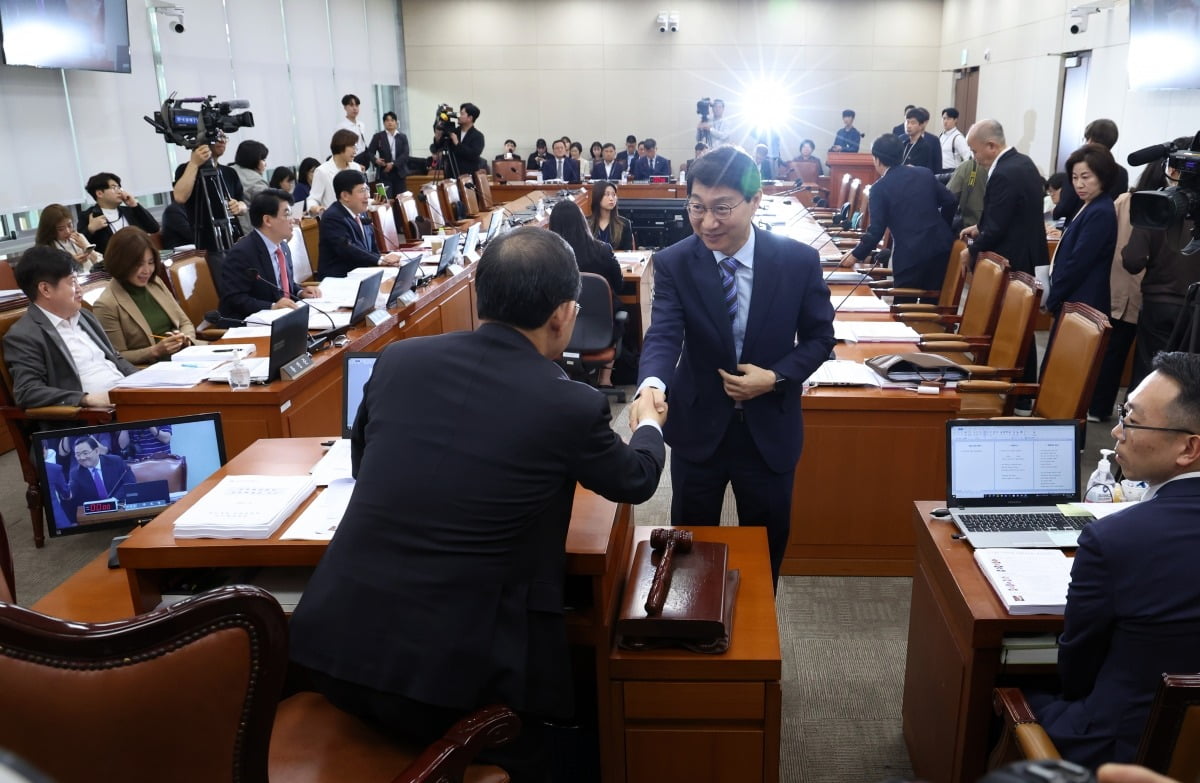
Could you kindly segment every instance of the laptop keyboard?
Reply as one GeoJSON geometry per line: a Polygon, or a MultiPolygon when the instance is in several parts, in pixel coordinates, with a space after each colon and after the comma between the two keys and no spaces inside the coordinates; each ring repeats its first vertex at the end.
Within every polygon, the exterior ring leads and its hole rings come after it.
{"type": "Polygon", "coordinates": [[[1091,521],[1091,517],[1073,517],[1058,513],[1010,513],[1000,514],[978,513],[959,513],[957,517],[969,532],[987,533],[1020,532],[1038,530],[1082,530],[1085,524],[1091,521]]]}

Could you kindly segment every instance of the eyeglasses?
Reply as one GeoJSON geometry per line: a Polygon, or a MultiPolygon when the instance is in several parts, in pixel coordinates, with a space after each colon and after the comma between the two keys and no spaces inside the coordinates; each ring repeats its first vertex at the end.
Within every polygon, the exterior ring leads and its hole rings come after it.
{"type": "Polygon", "coordinates": [[[747,202],[744,200],[733,205],[725,204],[720,204],[710,207],[698,202],[689,201],[686,206],[687,212],[692,219],[699,220],[703,218],[707,213],[711,212],[718,221],[723,221],[728,219],[735,208],[747,202]]]}
{"type": "Polygon", "coordinates": [[[580,303],[576,302],[575,304],[574,302],[575,310],[575,311],[577,315],[581,312],[582,308],[582,306],[580,303]]]}
{"type": "Polygon", "coordinates": [[[1182,428],[1158,427],[1134,424],[1126,422],[1129,411],[1127,405],[1120,405],[1117,409],[1117,428],[1120,432],[1119,439],[1124,441],[1126,437],[1125,430],[1135,429],[1142,430],[1179,433],[1190,436],[1198,434],[1182,428]]]}

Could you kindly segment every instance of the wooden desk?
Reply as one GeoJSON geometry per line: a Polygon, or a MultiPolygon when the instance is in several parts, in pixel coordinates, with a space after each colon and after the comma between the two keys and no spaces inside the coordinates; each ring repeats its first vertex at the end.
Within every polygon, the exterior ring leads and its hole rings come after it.
{"type": "Polygon", "coordinates": [[[1009,616],[973,559],[973,548],[963,540],[952,540],[953,523],[931,519],[928,512],[944,502],[915,502],[910,521],[916,540],[916,566],[913,578],[902,713],[903,733],[916,777],[938,783],[972,783],[984,774],[988,750],[988,730],[991,717],[992,690],[1002,673],[1001,646],[1005,633],[1060,633],[1064,622],[1062,616],[1009,616]]]}
{"type": "MultiPolygon", "coordinates": [[[[590,181],[581,183],[573,183],[566,185],[536,182],[497,184],[492,185],[493,200],[497,203],[503,203],[515,200],[537,191],[542,191],[552,193],[564,187],[574,191],[580,188],[591,188],[594,183],[590,181]]],[[[618,191],[622,199],[639,199],[660,198],[685,199],[687,194],[686,185],[680,185],[676,182],[658,184],[640,183],[618,183],[618,191]]]]}
{"type": "Polygon", "coordinates": [[[228,456],[235,456],[260,438],[335,435],[341,432],[342,382],[342,352],[380,350],[394,340],[474,328],[475,320],[473,266],[450,278],[445,278],[421,290],[420,298],[410,305],[396,309],[377,327],[367,322],[349,331],[350,342],[345,348],[329,348],[314,354],[314,367],[295,381],[280,380],[241,391],[232,391],[224,384],[204,382],[188,389],[113,389],[110,394],[119,422],[220,411],[228,456]]]}
{"type": "MultiPolygon", "coordinates": [[[[729,544],[729,567],[740,569],[741,577],[730,647],[721,655],[707,655],[678,650],[626,651],[614,647],[611,657],[612,749],[613,766],[624,774],[613,779],[630,783],[687,783],[701,781],[737,783],[778,781],[781,709],[781,656],[765,528],[708,527],[691,529],[697,541],[719,541],[729,544]]],[[[634,532],[635,541],[649,540],[651,527],[637,527],[634,532]]]]}

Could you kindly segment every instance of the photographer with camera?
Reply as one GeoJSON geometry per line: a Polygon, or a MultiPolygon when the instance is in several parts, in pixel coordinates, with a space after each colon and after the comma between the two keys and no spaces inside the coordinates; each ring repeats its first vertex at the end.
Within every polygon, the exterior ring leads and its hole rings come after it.
{"type": "Polygon", "coordinates": [[[450,146],[450,154],[457,168],[457,175],[473,173],[481,167],[481,158],[485,145],[484,135],[474,126],[481,110],[472,103],[468,102],[461,104],[458,116],[458,127],[446,133],[450,146]]]}
{"type": "Polygon", "coordinates": [[[733,130],[730,124],[724,118],[725,104],[722,99],[712,100],[708,98],[702,98],[697,104],[697,114],[701,115],[697,128],[696,141],[706,143],[710,149],[731,142],[733,135],[733,130]]]}
{"type": "Polygon", "coordinates": [[[224,132],[218,132],[213,145],[201,144],[192,149],[189,161],[176,168],[175,176],[176,180],[172,192],[174,201],[184,206],[194,229],[194,245],[209,252],[208,262],[213,271],[215,280],[220,268],[220,254],[243,236],[239,221],[232,219],[241,215],[246,208],[242,183],[237,174],[231,167],[219,164],[219,157],[225,153],[227,143],[224,132]],[[215,188],[198,187],[199,180],[206,176],[212,177],[215,188]],[[203,201],[207,192],[207,204],[203,201]]]}

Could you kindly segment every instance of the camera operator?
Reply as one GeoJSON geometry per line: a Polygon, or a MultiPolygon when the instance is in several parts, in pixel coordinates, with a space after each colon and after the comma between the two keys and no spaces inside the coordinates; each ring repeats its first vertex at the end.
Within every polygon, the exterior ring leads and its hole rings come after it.
{"type": "Polygon", "coordinates": [[[448,134],[450,145],[450,154],[454,157],[459,175],[472,173],[481,167],[481,157],[485,144],[484,135],[474,127],[480,113],[479,108],[471,102],[461,104],[458,119],[458,128],[448,134]]]}
{"type": "Polygon", "coordinates": [[[229,218],[240,216],[246,208],[243,198],[243,187],[237,174],[231,167],[218,164],[218,159],[226,150],[226,137],[221,131],[212,145],[200,144],[192,150],[189,161],[176,168],[173,198],[176,203],[184,205],[195,232],[195,245],[209,252],[209,266],[213,269],[214,279],[218,279],[220,261],[218,255],[222,249],[217,237],[217,230],[213,225],[203,225],[200,200],[205,189],[197,187],[197,181],[202,169],[208,167],[216,170],[219,176],[217,189],[209,191],[209,206],[214,224],[228,224],[231,240],[235,241],[242,236],[240,222],[229,218]]]}
{"type": "Polygon", "coordinates": [[[707,113],[698,111],[701,117],[700,121],[697,126],[697,142],[704,142],[711,149],[730,142],[733,136],[732,127],[724,118],[725,104],[722,99],[711,100],[703,99],[698,103],[698,109],[706,102],[711,113],[711,119],[707,113]]]}

